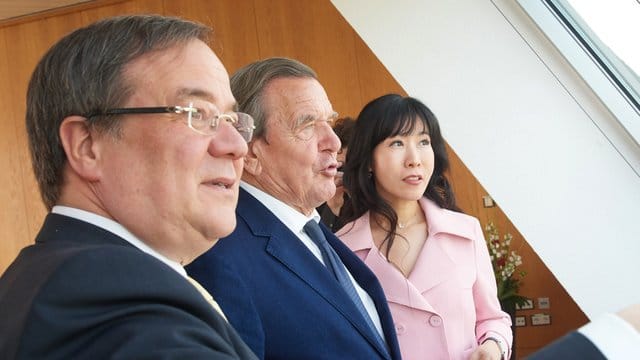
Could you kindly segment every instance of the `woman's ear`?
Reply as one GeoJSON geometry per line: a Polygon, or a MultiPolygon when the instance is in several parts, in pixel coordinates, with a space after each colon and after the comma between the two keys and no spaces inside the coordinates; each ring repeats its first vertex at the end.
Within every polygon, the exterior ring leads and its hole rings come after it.
{"type": "Polygon", "coordinates": [[[65,152],[69,166],[82,178],[90,181],[94,181],[98,179],[100,174],[99,161],[99,146],[95,141],[94,135],[90,130],[86,118],[75,115],[65,118],[62,122],[59,129],[59,133],[61,144],[65,152]]]}
{"type": "Polygon", "coordinates": [[[248,151],[244,159],[244,171],[254,177],[258,176],[262,170],[261,158],[262,150],[261,148],[262,142],[257,139],[248,144],[248,151]]]}

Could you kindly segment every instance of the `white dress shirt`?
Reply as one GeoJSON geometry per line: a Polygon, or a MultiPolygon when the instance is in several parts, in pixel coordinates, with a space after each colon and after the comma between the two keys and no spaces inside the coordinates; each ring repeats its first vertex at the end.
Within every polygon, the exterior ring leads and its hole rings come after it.
{"type": "Polygon", "coordinates": [[[590,340],[603,354],[608,359],[614,360],[621,359],[630,359],[640,354],[640,333],[630,324],[615,314],[607,313],[599,317],[595,320],[581,327],[578,331],[590,340]]]}
{"type": "MultiPolygon", "coordinates": [[[[320,217],[316,210],[308,217],[276,198],[245,182],[241,182],[240,186],[253,196],[275,215],[305,246],[323,265],[324,263],[321,252],[317,245],[313,242],[303,229],[306,223],[310,220],[314,220],[319,223],[320,217]]],[[[375,327],[382,339],[385,339],[379,316],[372,299],[365,290],[361,288],[347,268],[344,267],[375,327]]]]}

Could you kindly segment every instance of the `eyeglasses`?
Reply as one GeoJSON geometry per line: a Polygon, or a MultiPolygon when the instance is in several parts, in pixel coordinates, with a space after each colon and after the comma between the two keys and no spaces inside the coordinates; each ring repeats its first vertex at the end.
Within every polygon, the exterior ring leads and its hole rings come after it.
{"type": "Polygon", "coordinates": [[[104,111],[91,113],[84,116],[87,118],[98,116],[104,116],[128,114],[152,114],[165,113],[186,114],[188,126],[194,131],[203,135],[211,135],[215,133],[221,120],[230,122],[240,134],[246,142],[250,142],[252,138],[255,127],[253,118],[248,114],[240,112],[218,113],[212,104],[196,107],[191,103],[187,106],[146,107],[120,108],[108,109],[104,111]]]}

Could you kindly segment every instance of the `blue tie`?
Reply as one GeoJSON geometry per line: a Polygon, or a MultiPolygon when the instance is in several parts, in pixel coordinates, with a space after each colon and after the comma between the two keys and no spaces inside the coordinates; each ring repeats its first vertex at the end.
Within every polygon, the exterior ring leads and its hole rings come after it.
{"type": "Polygon", "coordinates": [[[337,280],[360,312],[371,329],[382,348],[386,349],[386,345],[373,323],[360,298],[348,274],[345,266],[333,248],[329,244],[320,227],[316,221],[310,220],[304,225],[304,230],[315,244],[319,247],[326,267],[329,271],[337,280]]]}

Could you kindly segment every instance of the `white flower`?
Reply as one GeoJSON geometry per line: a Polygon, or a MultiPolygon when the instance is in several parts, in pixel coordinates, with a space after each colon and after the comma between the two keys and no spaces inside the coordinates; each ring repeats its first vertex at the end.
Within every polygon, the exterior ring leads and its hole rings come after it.
{"type": "MultiPolygon", "coordinates": [[[[520,278],[511,278],[517,269],[522,263],[522,258],[515,250],[511,250],[510,247],[513,238],[512,234],[508,233],[503,236],[500,236],[498,229],[491,221],[485,228],[488,248],[499,291],[507,292],[512,291],[514,286],[517,292],[520,278]]],[[[524,276],[524,273],[520,272],[520,277],[524,276]]]]}

